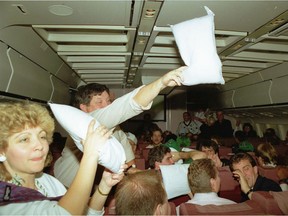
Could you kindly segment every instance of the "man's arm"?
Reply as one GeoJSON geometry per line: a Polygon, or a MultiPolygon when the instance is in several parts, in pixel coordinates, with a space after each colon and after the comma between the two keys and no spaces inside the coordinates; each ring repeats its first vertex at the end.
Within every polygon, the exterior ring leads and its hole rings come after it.
{"type": "Polygon", "coordinates": [[[149,105],[153,100],[160,92],[162,90],[166,88],[167,87],[172,87],[179,86],[181,85],[182,77],[182,71],[186,69],[187,67],[188,66],[184,66],[169,72],[155,81],[147,85],[140,89],[138,93],[133,97],[134,101],[143,107],[145,107],[149,105]]]}
{"type": "Polygon", "coordinates": [[[207,155],[203,152],[195,150],[187,152],[172,152],[171,155],[172,153],[172,158],[175,162],[181,159],[190,159],[190,158],[194,160],[198,159],[207,158],[207,155]]]}

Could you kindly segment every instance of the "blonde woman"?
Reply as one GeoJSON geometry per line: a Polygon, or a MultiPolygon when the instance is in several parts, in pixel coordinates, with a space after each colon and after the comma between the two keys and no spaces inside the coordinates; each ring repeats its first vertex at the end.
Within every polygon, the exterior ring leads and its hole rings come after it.
{"type": "Polygon", "coordinates": [[[83,155],[78,172],[71,186],[68,190],[55,178],[42,172],[45,164],[54,129],[54,121],[45,107],[32,102],[2,102],[0,105],[0,202],[0,215],[64,215],[84,215],[100,215],[104,214],[103,206],[112,187],[120,181],[124,174],[113,174],[107,171],[103,173],[102,179],[95,193],[90,197],[91,191],[97,168],[97,164],[99,156],[99,150],[105,143],[111,134],[105,127],[101,126],[94,130],[94,121],[91,122],[88,129],[86,139],[83,143],[84,148],[83,155]]]}

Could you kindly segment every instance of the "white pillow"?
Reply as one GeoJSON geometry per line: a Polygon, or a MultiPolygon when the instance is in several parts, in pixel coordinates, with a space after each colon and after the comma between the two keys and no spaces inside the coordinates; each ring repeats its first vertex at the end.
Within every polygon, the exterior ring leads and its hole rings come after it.
{"type": "Polygon", "coordinates": [[[217,54],[214,31],[214,14],[209,8],[205,6],[206,11],[208,15],[186,21],[180,23],[175,25],[171,25],[172,31],[181,56],[184,62],[188,67],[183,73],[183,78],[184,80],[182,84],[187,85],[192,85],[209,83],[213,83],[224,84],[225,82],[222,76],[222,64],[218,55],[217,54]]]}
{"type": "Polygon", "coordinates": [[[186,195],[191,192],[189,186],[187,174],[188,174],[188,169],[190,164],[176,164],[172,165],[160,165],[160,168],[164,185],[168,198],[169,199],[183,195],[186,195]]]}
{"type": "MultiPolygon", "coordinates": [[[[48,103],[55,117],[59,123],[69,134],[74,141],[78,148],[83,152],[83,147],[80,141],[86,138],[88,127],[90,123],[93,119],[89,114],[82,111],[73,107],[66,105],[48,103]]],[[[100,151],[99,159],[98,163],[115,173],[121,172],[120,166],[125,163],[126,158],[124,150],[122,146],[115,137],[111,136],[103,147],[100,151]]],[[[100,124],[96,119],[95,128],[97,128],[100,124]]]]}

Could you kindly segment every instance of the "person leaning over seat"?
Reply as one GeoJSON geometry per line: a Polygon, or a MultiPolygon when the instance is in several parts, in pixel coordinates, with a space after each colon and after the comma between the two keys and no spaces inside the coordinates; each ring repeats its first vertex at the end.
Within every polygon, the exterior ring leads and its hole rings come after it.
{"type": "MultiPolygon", "coordinates": [[[[142,86],[125,95],[116,99],[111,103],[109,91],[107,86],[95,83],[88,84],[84,86],[80,86],[75,96],[74,106],[91,115],[101,124],[105,125],[109,129],[116,127],[115,134],[114,132],[115,137],[124,147],[128,167],[135,165],[135,157],[126,135],[118,126],[121,123],[139,114],[145,110],[150,109],[154,98],[164,89],[168,87],[180,86],[182,81],[182,71],[188,67],[184,66],[169,72],[153,82],[147,85],[142,86]]],[[[79,165],[79,161],[81,158],[81,152],[76,148],[71,139],[68,140],[60,158],[55,162],[54,171],[55,176],[64,184],[68,187],[71,185],[71,181],[75,175],[79,165]]],[[[133,171],[132,167],[129,171],[133,171]]]]}

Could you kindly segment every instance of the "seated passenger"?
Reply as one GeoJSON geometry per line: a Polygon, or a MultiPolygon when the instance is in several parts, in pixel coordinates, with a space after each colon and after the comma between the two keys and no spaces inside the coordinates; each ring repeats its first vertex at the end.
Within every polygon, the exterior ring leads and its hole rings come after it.
{"type": "Polygon", "coordinates": [[[217,205],[232,204],[236,203],[234,201],[219,197],[218,197],[217,193],[219,192],[220,188],[220,181],[219,172],[215,164],[212,160],[207,158],[208,159],[199,159],[194,161],[190,165],[188,171],[188,178],[189,186],[193,194],[193,198],[186,203],[191,203],[201,205],[207,205],[212,204],[217,205]]]}
{"type": "Polygon", "coordinates": [[[223,111],[217,111],[216,114],[217,119],[214,124],[214,126],[215,136],[223,138],[228,137],[233,137],[233,131],[232,126],[230,120],[224,118],[224,114],[223,111]]]}
{"type": "Polygon", "coordinates": [[[255,152],[255,156],[257,157],[258,165],[262,167],[276,167],[277,165],[277,161],[278,155],[276,149],[269,143],[262,143],[258,145],[255,152]]]}
{"type": "Polygon", "coordinates": [[[80,163],[80,167],[72,184],[68,190],[55,178],[43,172],[42,173],[55,126],[54,121],[46,108],[35,103],[25,102],[0,102],[0,123],[1,127],[0,134],[0,197],[1,215],[20,215],[24,214],[47,215],[79,215],[104,214],[103,207],[111,188],[121,180],[124,174],[113,174],[107,171],[104,171],[99,187],[90,199],[90,195],[97,168],[99,156],[99,151],[105,144],[106,140],[111,136],[112,132],[100,125],[95,131],[94,128],[95,121],[92,121],[89,126],[86,139],[83,143],[84,148],[83,153],[83,157],[80,163]]]}
{"type": "Polygon", "coordinates": [[[234,136],[237,131],[243,131],[245,137],[248,138],[257,138],[258,136],[256,132],[253,128],[253,126],[249,123],[247,122],[243,124],[242,129],[240,128],[241,124],[241,121],[239,120],[236,121],[236,126],[234,130],[234,136]]]}
{"type": "Polygon", "coordinates": [[[288,181],[287,183],[288,175],[288,167],[283,164],[281,164],[281,157],[279,157],[276,150],[271,144],[267,143],[263,143],[258,145],[256,150],[255,153],[256,158],[257,156],[258,165],[264,168],[272,168],[277,167],[277,175],[280,180],[279,181],[280,187],[281,187],[284,192],[288,189],[287,187],[288,181]],[[279,165],[281,166],[277,166],[278,165],[279,165]]]}
{"type": "Polygon", "coordinates": [[[143,120],[140,125],[137,129],[135,133],[136,136],[139,140],[142,136],[142,143],[146,143],[146,142],[150,143],[151,131],[155,129],[160,127],[155,123],[152,120],[151,114],[149,113],[145,113],[143,116],[143,120]]]}
{"type": "Polygon", "coordinates": [[[162,136],[162,130],[159,128],[154,128],[151,132],[151,144],[146,147],[147,148],[152,148],[156,146],[158,146],[162,144],[163,137],[162,136]]]}
{"type": "Polygon", "coordinates": [[[243,152],[252,152],[254,151],[254,147],[247,139],[244,132],[242,131],[237,131],[235,132],[235,136],[236,146],[235,144],[232,148],[232,152],[234,153],[243,152]]]}
{"type": "Polygon", "coordinates": [[[158,171],[152,170],[146,170],[125,176],[121,182],[117,185],[115,197],[116,207],[116,214],[119,215],[169,215],[171,210],[168,202],[167,195],[162,183],[161,176],[158,171]]]}
{"type": "Polygon", "coordinates": [[[193,113],[193,118],[189,112],[184,112],[183,115],[183,121],[180,122],[178,126],[176,134],[180,137],[188,137],[192,140],[196,140],[197,139],[199,134],[200,134],[200,127],[202,124],[197,117],[195,118],[193,113]]]}
{"type": "Polygon", "coordinates": [[[162,145],[150,149],[150,150],[148,154],[148,160],[149,168],[153,169],[158,170],[160,169],[160,165],[171,165],[175,163],[175,162],[172,158],[171,150],[169,147],[162,145]]]}
{"type": "Polygon", "coordinates": [[[266,143],[270,143],[272,145],[276,145],[280,144],[280,138],[277,136],[274,128],[267,128],[264,133],[263,137],[266,143]]]}
{"type": "Polygon", "coordinates": [[[215,120],[215,119],[212,115],[208,117],[207,117],[205,122],[200,126],[200,129],[201,133],[199,134],[199,138],[202,139],[211,139],[215,134],[214,126],[215,120]]]}
{"type": "Polygon", "coordinates": [[[249,123],[244,123],[242,129],[244,133],[247,138],[254,138],[258,137],[256,132],[253,128],[253,126],[249,123]]]}
{"type": "Polygon", "coordinates": [[[206,139],[202,139],[204,140],[199,140],[197,143],[196,150],[204,152],[207,156],[207,157],[213,160],[217,168],[218,167],[222,167],[227,166],[231,163],[230,162],[228,159],[222,158],[220,160],[219,155],[219,146],[215,141],[206,139]]]}
{"type": "Polygon", "coordinates": [[[233,155],[230,160],[230,170],[232,171],[233,175],[235,178],[239,183],[241,187],[242,195],[242,199],[240,200],[245,201],[251,199],[251,198],[253,191],[282,191],[281,188],[277,183],[272,180],[262,176],[258,174],[258,170],[255,159],[249,154],[247,153],[239,153],[234,155],[233,155]]]}

